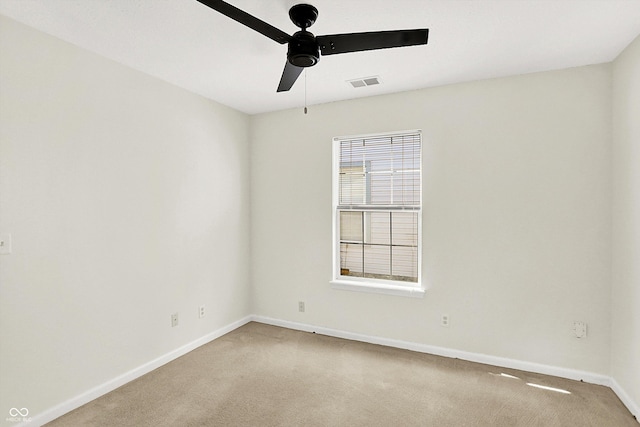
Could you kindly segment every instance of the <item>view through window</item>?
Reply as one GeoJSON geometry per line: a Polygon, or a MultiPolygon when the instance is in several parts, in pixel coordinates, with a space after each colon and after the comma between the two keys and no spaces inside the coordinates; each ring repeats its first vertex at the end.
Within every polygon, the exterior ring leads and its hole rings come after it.
{"type": "Polygon", "coordinates": [[[398,282],[408,285],[416,285],[419,281],[420,251],[419,242],[421,203],[421,132],[395,134],[361,137],[338,138],[334,140],[336,160],[335,209],[337,266],[336,277],[349,279],[359,278],[398,282]]]}

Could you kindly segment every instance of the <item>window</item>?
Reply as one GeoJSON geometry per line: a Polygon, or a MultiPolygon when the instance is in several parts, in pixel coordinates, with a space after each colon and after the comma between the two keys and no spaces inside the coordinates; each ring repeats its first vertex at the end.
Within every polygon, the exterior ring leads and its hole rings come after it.
{"type": "Polygon", "coordinates": [[[338,138],[334,139],[334,272],[332,284],[337,288],[419,296],[423,294],[420,277],[421,255],[420,239],[421,217],[421,132],[414,131],[404,133],[338,138]]]}

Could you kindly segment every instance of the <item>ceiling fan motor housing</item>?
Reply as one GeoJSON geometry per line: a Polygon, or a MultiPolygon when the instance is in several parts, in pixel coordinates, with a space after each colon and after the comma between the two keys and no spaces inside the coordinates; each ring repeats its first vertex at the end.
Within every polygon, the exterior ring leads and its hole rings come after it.
{"type": "Polygon", "coordinates": [[[287,57],[289,62],[293,65],[300,67],[309,67],[315,65],[319,59],[319,47],[315,37],[312,33],[303,30],[295,33],[289,43],[287,57]]]}

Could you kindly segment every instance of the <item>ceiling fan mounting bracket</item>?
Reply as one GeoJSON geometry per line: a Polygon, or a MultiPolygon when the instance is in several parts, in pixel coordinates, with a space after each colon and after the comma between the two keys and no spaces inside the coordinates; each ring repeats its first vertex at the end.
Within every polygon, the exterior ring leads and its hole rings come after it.
{"type": "Polygon", "coordinates": [[[303,29],[303,30],[313,25],[318,17],[318,10],[314,6],[307,4],[298,4],[291,7],[289,11],[289,15],[292,22],[298,27],[303,29]]]}

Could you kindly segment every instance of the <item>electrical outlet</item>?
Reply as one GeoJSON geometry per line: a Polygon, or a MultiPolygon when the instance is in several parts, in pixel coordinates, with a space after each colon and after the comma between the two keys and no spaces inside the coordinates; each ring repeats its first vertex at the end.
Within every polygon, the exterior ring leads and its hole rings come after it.
{"type": "Polygon", "coordinates": [[[575,321],[574,320],[573,329],[576,338],[585,338],[587,335],[587,322],[575,321]]]}
{"type": "Polygon", "coordinates": [[[299,313],[300,312],[305,312],[305,302],[301,301],[299,301],[298,306],[299,313]]]}
{"type": "Polygon", "coordinates": [[[171,326],[174,327],[178,326],[178,313],[175,313],[171,315],[171,326]]]}
{"type": "Polygon", "coordinates": [[[201,318],[205,317],[206,311],[205,312],[205,307],[206,306],[202,305],[200,306],[199,307],[199,318],[201,318]]]}
{"type": "Polygon", "coordinates": [[[8,234],[0,234],[0,254],[10,254],[12,253],[11,242],[11,234],[6,233],[8,234]]]}
{"type": "Polygon", "coordinates": [[[450,320],[449,315],[445,314],[442,314],[441,317],[441,326],[445,327],[449,327],[450,323],[450,320]]]}

